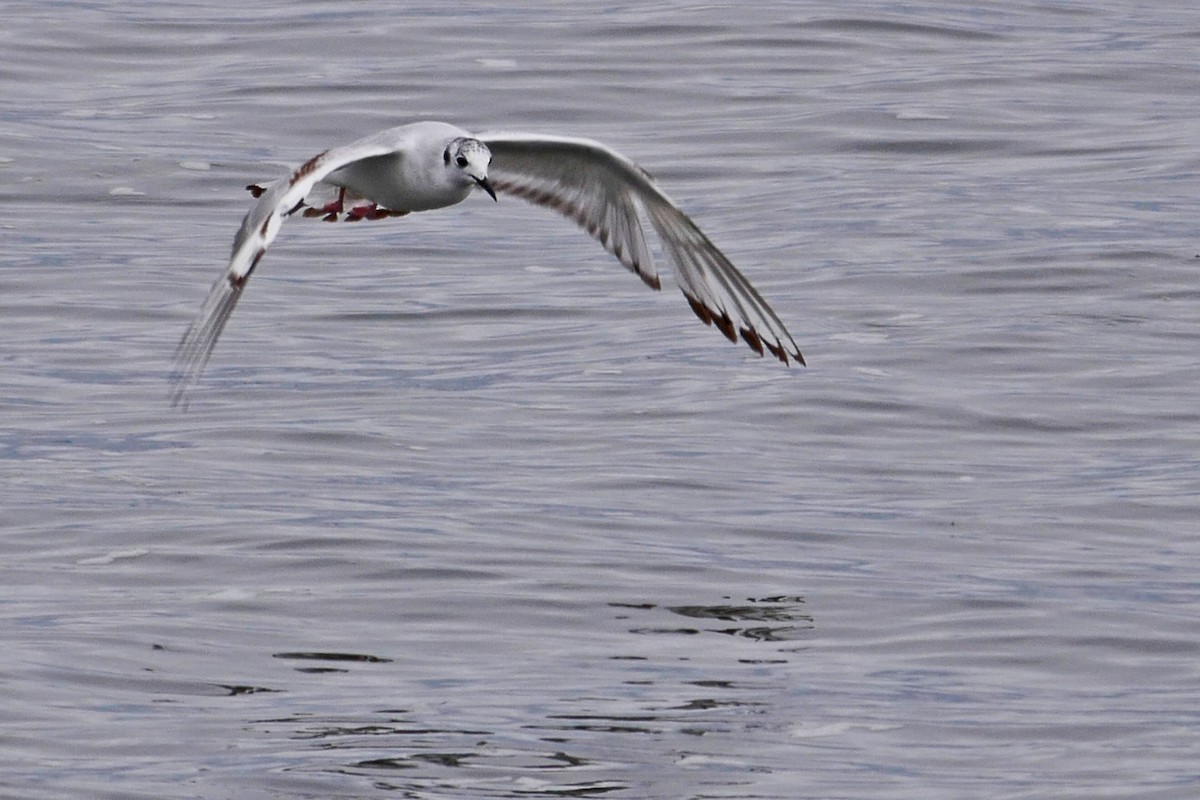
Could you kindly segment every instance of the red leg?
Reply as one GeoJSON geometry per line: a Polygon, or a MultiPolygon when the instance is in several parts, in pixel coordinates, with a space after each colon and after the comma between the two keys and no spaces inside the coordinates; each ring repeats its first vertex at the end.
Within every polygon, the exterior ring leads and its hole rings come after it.
{"type": "Polygon", "coordinates": [[[321,210],[325,215],[323,218],[327,221],[337,221],[339,217],[344,211],[345,188],[340,188],[338,194],[337,199],[325,205],[321,210]]]}

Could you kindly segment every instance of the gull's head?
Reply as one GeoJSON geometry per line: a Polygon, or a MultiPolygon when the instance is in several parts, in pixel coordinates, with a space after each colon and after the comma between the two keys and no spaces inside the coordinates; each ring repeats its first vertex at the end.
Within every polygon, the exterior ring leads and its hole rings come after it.
{"type": "Polygon", "coordinates": [[[488,170],[492,157],[490,150],[484,143],[476,139],[460,137],[450,140],[443,153],[443,162],[446,168],[462,182],[467,185],[477,185],[496,201],[496,195],[488,180],[488,170]]]}

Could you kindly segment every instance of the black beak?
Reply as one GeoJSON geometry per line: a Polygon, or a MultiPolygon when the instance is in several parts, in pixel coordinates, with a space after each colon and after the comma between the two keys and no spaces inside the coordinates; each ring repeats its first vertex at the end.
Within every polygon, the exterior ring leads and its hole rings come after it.
{"type": "Polygon", "coordinates": [[[488,181],[486,177],[482,178],[475,178],[476,182],[494,201],[498,202],[497,195],[488,181]]]}

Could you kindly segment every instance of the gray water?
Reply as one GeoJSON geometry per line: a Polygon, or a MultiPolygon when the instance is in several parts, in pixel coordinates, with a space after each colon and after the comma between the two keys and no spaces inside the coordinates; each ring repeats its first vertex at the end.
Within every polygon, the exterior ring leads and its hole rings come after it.
{"type": "Polygon", "coordinates": [[[1200,189],[1200,13],[1184,3],[761,3],[695,4],[287,2],[272,8],[197,0],[187,3],[11,3],[0,21],[0,638],[0,795],[15,798],[1192,798],[1200,795],[1200,301],[1197,196],[1200,189]],[[705,330],[673,288],[652,293],[568,222],[509,198],[358,226],[289,223],[254,277],[187,414],[167,403],[171,352],[223,263],[249,198],[242,190],[331,145],[420,118],[596,137],[643,163],[757,285],[791,329],[811,366],[788,369],[705,330]]]}

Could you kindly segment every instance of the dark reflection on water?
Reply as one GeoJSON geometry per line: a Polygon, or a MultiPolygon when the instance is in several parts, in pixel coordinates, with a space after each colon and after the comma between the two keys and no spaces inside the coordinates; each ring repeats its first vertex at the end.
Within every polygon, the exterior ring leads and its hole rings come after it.
{"type": "Polygon", "coordinates": [[[659,760],[654,743],[670,746],[673,760],[703,771],[722,765],[703,781],[715,791],[745,784],[744,775],[770,772],[772,758],[762,758],[762,745],[729,749],[730,737],[787,736],[771,718],[778,710],[781,675],[772,677],[769,669],[795,655],[793,629],[813,627],[800,595],[766,595],[734,603],[728,595],[713,603],[681,604],[609,602],[602,605],[623,628],[610,628],[597,619],[592,655],[569,659],[580,677],[522,674],[519,661],[480,651],[466,656],[478,662],[475,670],[449,667],[445,676],[431,674],[407,653],[401,658],[345,652],[276,651],[269,658],[285,662],[313,662],[337,666],[297,669],[272,690],[249,685],[225,686],[229,696],[281,708],[312,707],[309,711],[261,717],[247,724],[259,748],[276,751],[290,766],[282,774],[305,785],[324,776],[366,781],[359,789],[421,795],[448,786],[459,796],[500,797],[583,797],[631,791],[647,786],[641,773],[659,760]],[[648,637],[674,639],[675,630],[631,627],[633,621],[660,617],[711,621],[715,624],[695,629],[686,649],[643,647],[643,657],[616,655],[648,637]],[[321,708],[338,697],[340,685],[347,708],[336,713],[321,708]],[[456,684],[453,692],[425,690],[446,680],[456,684]],[[739,642],[733,650],[716,646],[733,634],[739,642]],[[403,705],[383,705],[384,697],[397,700],[409,695],[403,705]],[[765,622],[772,635],[754,633],[765,622]]]}
{"type": "Polygon", "coordinates": [[[392,660],[376,656],[361,654],[333,653],[313,653],[295,652],[293,653],[277,653],[272,656],[281,659],[304,660],[312,660],[338,662],[383,663],[387,663],[392,660]]]}
{"type": "Polygon", "coordinates": [[[259,722],[258,726],[269,729],[294,728],[293,737],[302,741],[320,740],[322,750],[336,752],[342,764],[325,767],[330,773],[369,778],[377,788],[418,791],[444,781],[456,786],[462,780],[473,794],[497,792],[490,796],[587,796],[627,788],[626,784],[604,779],[587,779],[587,774],[605,766],[555,747],[554,737],[543,737],[550,744],[542,750],[523,748],[520,752],[495,741],[496,732],[484,730],[458,730],[424,727],[414,721],[404,720],[399,712],[379,712],[388,721],[370,725],[324,722],[307,719],[282,719],[259,722]],[[403,773],[407,782],[396,783],[392,773],[403,773]],[[353,753],[374,753],[371,757],[353,760],[353,753]],[[531,775],[527,780],[513,780],[519,775],[531,775]]]}
{"type": "MultiPolygon", "coordinates": [[[[647,634],[662,634],[671,633],[684,634],[717,633],[744,637],[766,642],[790,641],[801,637],[804,631],[813,629],[813,618],[797,610],[804,601],[801,597],[778,596],[774,597],[749,600],[754,605],[676,606],[664,609],[682,617],[730,622],[779,622],[788,624],[770,626],[754,625],[709,628],[677,627],[638,627],[630,629],[632,633],[647,634]]],[[[648,612],[657,609],[653,604],[625,604],[613,603],[613,607],[648,612]]]]}

